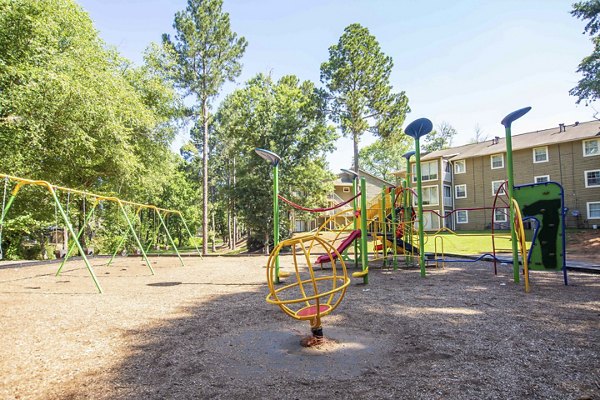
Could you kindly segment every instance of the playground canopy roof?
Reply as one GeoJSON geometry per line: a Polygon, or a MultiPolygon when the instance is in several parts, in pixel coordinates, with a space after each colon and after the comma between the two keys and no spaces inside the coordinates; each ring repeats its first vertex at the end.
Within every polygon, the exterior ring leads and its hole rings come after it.
{"type": "MultiPolygon", "coordinates": [[[[600,121],[588,121],[590,122],[575,123],[571,125],[565,125],[563,129],[557,127],[538,131],[530,132],[512,136],[512,145],[513,151],[538,147],[554,144],[588,139],[599,136],[600,130],[600,121]]],[[[484,142],[471,144],[435,151],[427,154],[421,157],[421,161],[425,161],[440,158],[445,158],[452,161],[507,152],[506,151],[506,140],[504,136],[499,138],[497,142],[493,139],[488,140],[484,142]]]]}

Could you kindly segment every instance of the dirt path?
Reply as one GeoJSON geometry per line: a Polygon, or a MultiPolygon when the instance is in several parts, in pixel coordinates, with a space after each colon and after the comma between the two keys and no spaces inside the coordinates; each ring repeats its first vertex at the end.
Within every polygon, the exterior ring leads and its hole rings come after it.
{"type": "MultiPolygon", "coordinates": [[[[323,321],[325,334],[334,341],[321,350],[299,348],[298,342],[308,331],[308,324],[292,320],[266,301],[264,257],[232,257],[190,258],[182,268],[176,258],[155,258],[156,275],[152,276],[138,259],[120,259],[113,267],[97,266],[96,271],[106,294],[98,295],[85,269],[72,262],[61,277],[53,277],[56,264],[0,270],[0,323],[3,339],[0,343],[0,399],[94,399],[234,398],[255,399],[278,398],[323,398],[505,399],[510,398],[569,399],[600,398],[600,275],[570,273],[571,286],[563,287],[561,274],[532,273],[532,293],[524,294],[522,286],[511,283],[512,272],[504,266],[495,277],[488,263],[453,264],[443,270],[429,270],[428,278],[420,278],[418,270],[372,271],[368,287],[353,282],[339,308],[323,321]]],[[[282,257],[282,268],[288,268],[289,257],[282,257]]]]}

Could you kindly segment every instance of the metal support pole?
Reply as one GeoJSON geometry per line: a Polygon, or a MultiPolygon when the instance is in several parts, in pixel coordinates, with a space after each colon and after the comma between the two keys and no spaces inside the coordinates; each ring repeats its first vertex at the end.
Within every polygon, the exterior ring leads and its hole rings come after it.
{"type": "Polygon", "coordinates": [[[418,202],[419,235],[419,244],[420,248],[419,255],[421,274],[422,278],[426,276],[425,265],[424,233],[422,201],[422,184],[421,175],[420,152],[420,137],[426,135],[432,131],[433,125],[429,119],[425,118],[421,118],[414,121],[407,126],[405,130],[406,134],[414,138],[415,142],[416,170],[418,202]]]}
{"type": "MultiPolygon", "coordinates": [[[[192,241],[192,243],[194,238],[190,231],[186,222],[181,213],[178,213],[179,216],[182,221],[185,228],[189,236],[192,241]]],[[[201,252],[196,244],[194,242],[194,246],[199,255],[201,259],[203,258],[201,252]]]]}
{"type": "MultiPolygon", "coordinates": [[[[76,235],[70,222],[68,217],[63,209],[57,196],[52,186],[48,184],[47,187],[51,194],[60,213],[63,218],[68,230],[70,235],[74,238],[76,238],[76,235]]],[[[84,252],[78,240],[73,241],[81,254],[87,269],[91,276],[96,287],[100,293],[102,293],[102,289],[92,268],[87,257],[84,252]]]]}
{"type": "MultiPolygon", "coordinates": [[[[278,193],[278,174],[279,172],[278,167],[278,163],[273,165],[273,208],[274,240],[274,249],[279,243],[279,216],[278,193]]],[[[275,262],[275,283],[280,283],[279,272],[280,263],[279,262],[279,255],[277,255],[275,262]]]]}
{"type": "Polygon", "coordinates": [[[418,211],[418,221],[419,245],[420,249],[419,254],[419,260],[421,278],[426,276],[425,261],[424,234],[422,195],[421,165],[420,164],[420,142],[419,137],[415,137],[415,142],[416,171],[417,185],[417,191],[418,195],[417,199],[418,211]]]}
{"type": "Polygon", "coordinates": [[[139,239],[123,205],[121,201],[119,199],[118,203],[119,207],[121,210],[123,214],[133,236],[139,248],[146,263],[152,274],[153,276],[155,273],[147,257],[143,247],[139,239]]]}
{"type": "Polygon", "coordinates": [[[396,232],[397,228],[396,205],[395,206],[396,199],[396,187],[392,187],[390,192],[391,204],[391,209],[392,225],[391,223],[392,230],[393,252],[393,270],[397,270],[398,266],[397,261],[397,245],[396,232]]]}
{"type": "MultiPolygon", "coordinates": [[[[367,238],[367,216],[366,185],[366,181],[364,177],[360,178],[361,192],[361,233],[361,264],[363,272],[368,270],[367,238]]],[[[368,273],[363,276],[363,283],[368,285],[368,273]]]]}
{"type": "MultiPolygon", "coordinates": [[[[95,201],[89,213],[85,217],[81,228],[78,232],[75,241],[78,242],[89,220],[92,216],[98,203],[99,202],[95,201]]],[[[69,247],[67,252],[56,273],[55,276],[59,276],[64,266],[71,255],[75,248],[75,243],[72,243],[69,247]]]]}
{"type": "Polygon", "coordinates": [[[525,107],[508,114],[500,123],[505,126],[506,140],[507,164],[507,176],[508,184],[509,208],[511,235],[513,262],[513,275],[515,283],[519,283],[520,279],[519,274],[518,246],[514,219],[515,217],[515,212],[513,202],[513,196],[514,180],[513,171],[512,148],[511,126],[512,122],[521,117],[531,110],[531,107],[525,107]]]}
{"type": "Polygon", "coordinates": [[[160,212],[156,212],[162,225],[170,242],[174,249],[180,261],[182,266],[184,266],[184,263],[173,240],[161,215],[160,212]]]}

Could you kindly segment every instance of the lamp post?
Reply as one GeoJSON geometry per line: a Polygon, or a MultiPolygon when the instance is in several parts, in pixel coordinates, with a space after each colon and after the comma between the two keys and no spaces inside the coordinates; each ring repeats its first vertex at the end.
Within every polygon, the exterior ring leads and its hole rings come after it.
{"type": "MultiPolygon", "coordinates": [[[[258,155],[269,163],[273,168],[273,222],[274,226],[273,228],[274,248],[279,244],[279,217],[278,194],[278,168],[281,158],[276,154],[270,151],[258,148],[254,149],[258,155]]],[[[275,262],[275,283],[280,284],[279,273],[279,255],[277,255],[275,262]]]]}
{"type": "Polygon", "coordinates": [[[420,153],[420,137],[424,136],[431,132],[433,128],[432,122],[426,118],[421,118],[412,122],[406,127],[405,132],[408,135],[414,138],[415,142],[416,171],[418,200],[419,240],[420,251],[419,256],[420,271],[422,277],[426,277],[425,265],[424,242],[423,209],[422,211],[422,187],[421,176],[420,153]]]}
{"type": "Polygon", "coordinates": [[[519,283],[519,270],[518,247],[515,228],[515,211],[513,205],[513,190],[514,184],[513,169],[512,150],[511,123],[521,117],[531,110],[531,107],[526,107],[517,110],[505,116],[501,123],[505,127],[506,141],[507,163],[508,197],[509,195],[509,211],[510,221],[513,263],[514,282],[519,283]]]}

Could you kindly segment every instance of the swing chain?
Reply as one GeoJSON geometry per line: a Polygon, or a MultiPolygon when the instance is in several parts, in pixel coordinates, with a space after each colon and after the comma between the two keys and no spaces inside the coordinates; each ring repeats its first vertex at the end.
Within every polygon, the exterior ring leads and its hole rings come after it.
{"type": "Polygon", "coordinates": [[[0,260],[4,259],[3,258],[2,241],[3,226],[4,224],[5,210],[6,198],[8,182],[8,177],[4,177],[4,187],[3,194],[2,207],[0,221],[0,260]]]}

